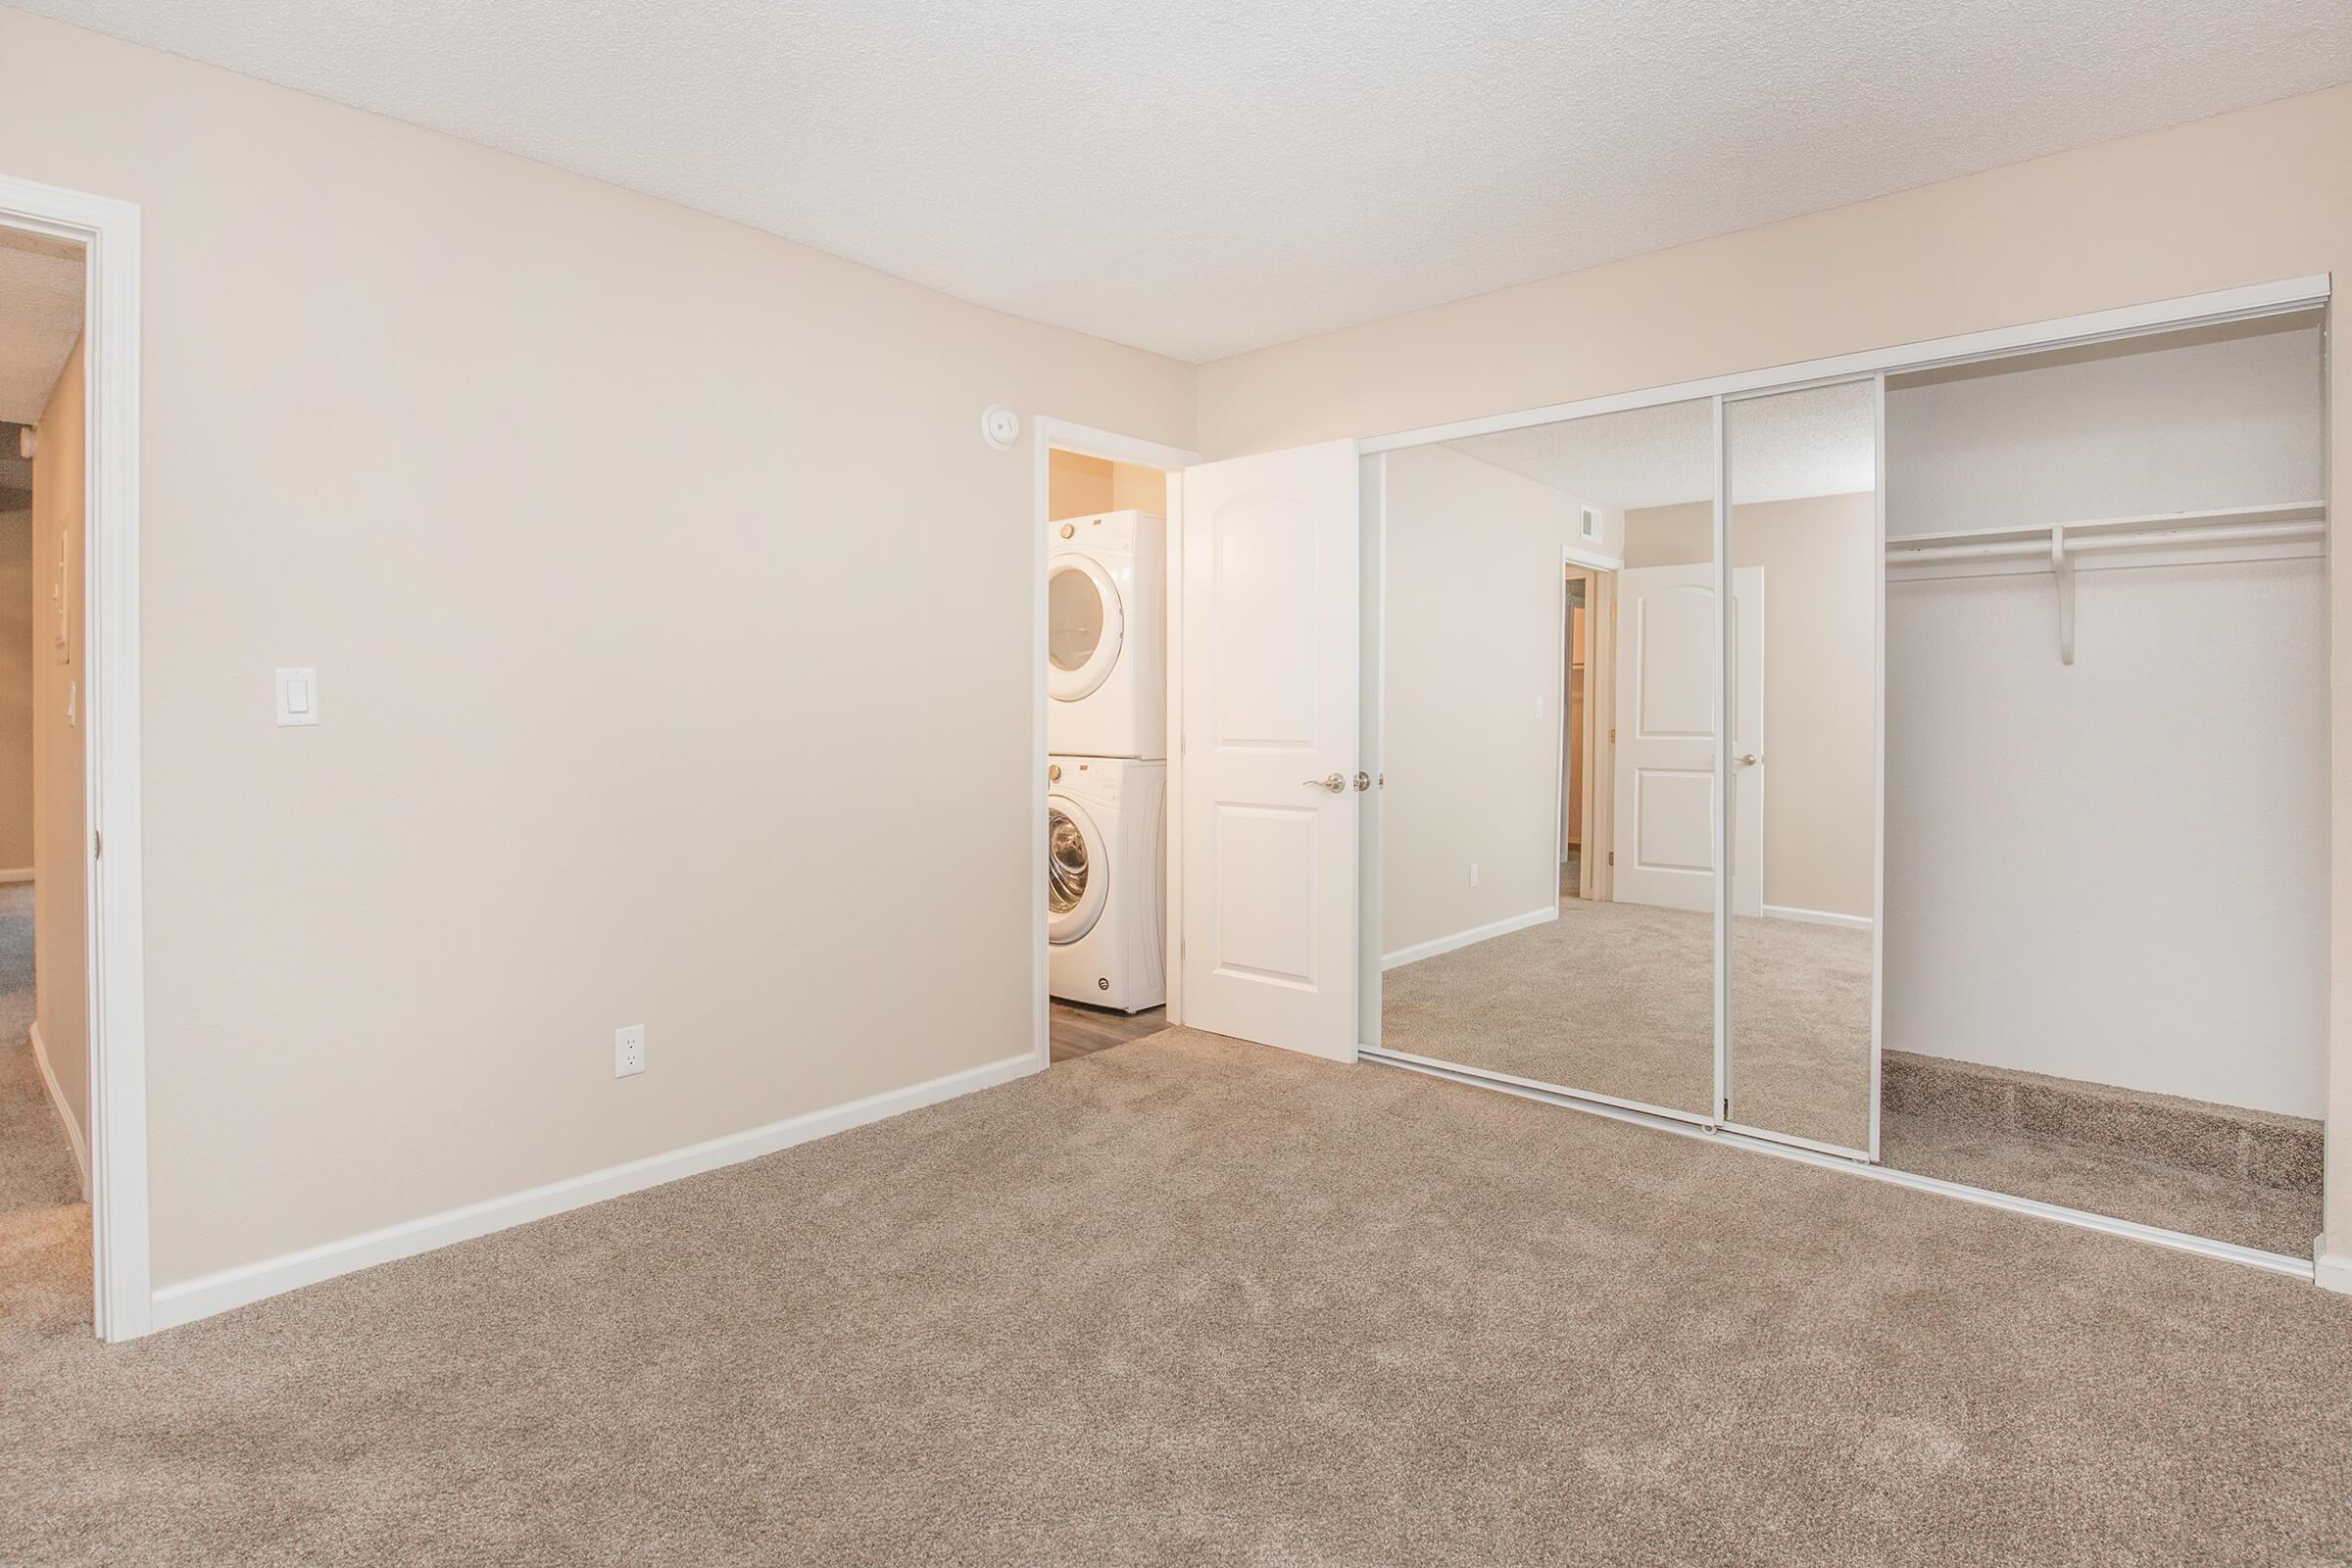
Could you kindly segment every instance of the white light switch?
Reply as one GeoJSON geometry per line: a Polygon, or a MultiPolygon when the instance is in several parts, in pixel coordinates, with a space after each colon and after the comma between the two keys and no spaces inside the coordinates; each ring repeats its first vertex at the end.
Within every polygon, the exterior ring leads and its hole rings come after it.
{"type": "Polygon", "coordinates": [[[279,668],[275,671],[276,722],[279,726],[317,725],[318,706],[317,672],[312,668],[279,668]]]}

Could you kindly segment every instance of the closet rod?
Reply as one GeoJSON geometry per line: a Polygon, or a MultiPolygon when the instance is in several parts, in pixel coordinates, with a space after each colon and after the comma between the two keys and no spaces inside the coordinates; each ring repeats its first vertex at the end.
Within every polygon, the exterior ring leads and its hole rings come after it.
{"type": "Polygon", "coordinates": [[[1923,576],[1967,576],[2045,569],[2055,577],[2058,642],[2062,663],[2073,665],[2077,650],[2076,568],[2084,556],[2131,550],[2170,552],[2207,548],[2269,547],[2326,540],[2326,504],[2314,502],[1908,536],[1888,540],[1885,551],[1890,579],[1923,576]]]}

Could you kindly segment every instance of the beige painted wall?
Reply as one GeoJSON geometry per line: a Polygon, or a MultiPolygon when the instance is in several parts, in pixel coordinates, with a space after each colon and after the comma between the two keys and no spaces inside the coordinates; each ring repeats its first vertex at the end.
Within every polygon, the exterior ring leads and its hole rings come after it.
{"type": "Polygon", "coordinates": [[[1160,469],[1115,462],[1111,466],[1111,510],[1139,510],[1165,516],[1166,511],[1167,475],[1160,469]]]}
{"type": "Polygon", "coordinates": [[[32,520],[26,492],[0,490],[0,869],[24,869],[32,866],[33,614],[32,520]]]}
{"type": "Polygon", "coordinates": [[[1387,457],[1384,743],[1382,750],[1382,952],[1386,955],[1556,906],[1561,675],[1562,547],[1580,537],[1578,502],[1554,490],[1442,445],[1396,452],[1387,457]],[[1468,885],[1471,863],[1479,865],[1479,886],[1468,885]]]}
{"type": "Polygon", "coordinates": [[[976,424],[989,403],[1191,446],[1191,368],[974,307],[734,224],[380,118],[12,11],[0,11],[0,158],[10,173],[139,203],[144,211],[145,859],[155,1279],[165,1285],[1024,1054],[1032,1049],[1032,450],[991,451],[976,424]],[[271,667],[316,664],[323,723],[273,727],[271,667]],[[612,1030],[648,1025],[649,1071],[612,1079],[612,1030]]]}
{"type": "MultiPolygon", "coordinates": [[[[1764,568],[1765,854],[1762,899],[1768,907],[1871,917],[1874,910],[1875,749],[1873,731],[1875,498],[1867,493],[1739,506],[1733,513],[1733,565],[1764,568]]],[[[1628,567],[1699,564],[1712,560],[1713,503],[1704,502],[1628,512],[1625,562],[1628,567]]]]}
{"type": "Polygon", "coordinates": [[[1120,463],[1056,448],[1049,451],[1049,518],[1057,519],[1122,510],[1141,510],[1165,516],[1166,475],[1159,469],[1120,463]]]}
{"type": "Polygon", "coordinates": [[[86,648],[82,615],[86,429],[83,348],[77,341],[52,393],[38,429],[33,466],[32,728],[36,999],[38,1025],[51,1071],[87,1148],[88,1112],[88,1013],[85,942],[87,815],[85,810],[83,703],[86,648]],[[60,540],[63,544],[64,648],[59,649],[60,612],[52,589],[59,583],[60,540]]]}
{"type": "MultiPolygon", "coordinates": [[[[1212,458],[1382,432],[2274,279],[2323,273],[2352,280],[2352,86],[2344,86],[1805,217],[1210,364],[1199,372],[1198,449],[1212,458]]],[[[2352,574],[2332,570],[2328,585],[2330,636],[2329,912],[2328,1250],[2352,1258],[2352,574]]],[[[2330,368],[2330,507],[2337,518],[2352,511],[2352,356],[2336,354],[2330,368]]]]}
{"type": "Polygon", "coordinates": [[[1055,448],[1049,451],[1049,495],[1048,515],[1051,520],[1081,516],[1113,511],[1113,465],[1107,460],[1055,448]]]}

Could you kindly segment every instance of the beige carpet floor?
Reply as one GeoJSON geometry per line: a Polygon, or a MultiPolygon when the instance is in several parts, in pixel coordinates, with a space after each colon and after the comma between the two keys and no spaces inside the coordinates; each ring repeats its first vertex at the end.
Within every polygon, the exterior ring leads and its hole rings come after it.
{"type": "MultiPolygon", "coordinates": [[[[1558,919],[1390,969],[1383,974],[1382,1047],[1623,1100],[1703,1115],[1713,1112],[1714,930],[1711,913],[1564,898],[1558,919]]],[[[1734,924],[1730,1102],[1734,1121],[1849,1148],[1868,1148],[1870,1108],[1870,935],[1867,931],[1779,919],[1740,917],[1734,924]]]]}
{"type": "Polygon", "coordinates": [[[14,1251],[0,1352],[0,1555],[13,1563],[657,1564],[2319,1563],[2352,1556],[2352,1301],[2281,1279],[1370,1065],[1346,1067],[1180,1030],[1098,1053],[1015,1083],[766,1158],[325,1284],[122,1348],[87,1339],[81,1263],[68,1238],[14,1251]]]}
{"type": "Polygon", "coordinates": [[[1889,1109],[1882,1121],[1882,1161],[1894,1168],[2301,1258],[2311,1257],[2324,1221],[2323,1196],[2316,1190],[2279,1187],[2184,1167],[2177,1160],[2072,1140],[1889,1109]]]}

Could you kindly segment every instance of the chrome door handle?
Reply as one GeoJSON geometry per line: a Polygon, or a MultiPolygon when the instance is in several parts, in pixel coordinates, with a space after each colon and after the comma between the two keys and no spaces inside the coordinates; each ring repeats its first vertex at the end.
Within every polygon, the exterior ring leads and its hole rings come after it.
{"type": "Polygon", "coordinates": [[[1372,785],[1372,778],[1367,772],[1360,770],[1353,775],[1353,787],[1358,792],[1368,791],[1372,785]]]}
{"type": "Polygon", "coordinates": [[[1302,781],[1304,787],[1318,787],[1335,794],[1344,792],[1348,786],[1348,781],[1345,775],[1335,771],[1320,779],[1311,779],[1302,781]]]}
{"type": "Polygon", "coordinates": [[[1732,760],[1737,765],[1745,766],[1752,766],[1761,762],[1762,759],[1759,755],[1750,753],[1737,756],[1732,760]]]}

